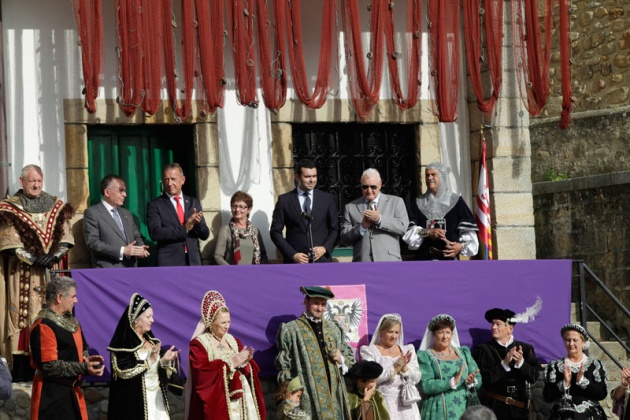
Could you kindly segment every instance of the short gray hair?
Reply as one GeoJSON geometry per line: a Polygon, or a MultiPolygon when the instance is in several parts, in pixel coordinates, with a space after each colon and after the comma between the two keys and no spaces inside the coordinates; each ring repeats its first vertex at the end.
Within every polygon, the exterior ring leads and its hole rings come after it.
{"type": "Polygon", "coordinates": [[[380,174],[378,170],[374,168],[369,168],[365,170],[364,170],[361,176],[361,180],[365,177],[375,177],[379,180],[381,180],[381,178],[380,174]]]}
{"type": "Polygon", "coordinates": [[[481,405],[475,405],[477,406],[472,406],[467,409],[466,410],[460,419],[461,420],[497,420],[495,413],[489,408],[485,406],[481,405]]]}
{"type": "Polygon", "coordinates": [[[184,172],[180,164],[178,163],[173,162],[173,163],[166,164],[163,168],[162,173],[163,174],[167,171],[174,170],[178,170],[181,176],[184,176],[184,172]]]}
{"type": "Polygon", "coordinates": [[[54,275],[51,280],[46,286],[46,302],[49,307],[54,304],[58,295],[60,294],[64,297],[67,297],[71,290],[77,288],[76,282],[70,277],[54,275]]]}
{"type": "Polygon", "coordinates": [[[20,178],[26,178],[31,170],[35,170],[43,179],[43,172],[41,168],[37,165],[33,164],[29,164],[29,165],[24,166],[21,171],[20,178]]]}

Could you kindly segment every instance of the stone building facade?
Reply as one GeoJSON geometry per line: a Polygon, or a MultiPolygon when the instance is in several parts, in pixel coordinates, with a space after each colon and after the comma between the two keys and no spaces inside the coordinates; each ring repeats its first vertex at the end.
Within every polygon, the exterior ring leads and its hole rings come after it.
{"type": "MultiPolygon", "coordinates": [[[[630,122],[627,115],[630,110],[630,4],[627,0],[605,0],[599,1],[573,0],[571,20],[572,70],[572,85],[575,108],[569,130],[560,130],[558,125],[561,103],[559,57],[558,51],[553,52],[550,73],[552,88],[551,97],[541,117],[532,119],[530,125],[532,153],[532,169],[537,258],[566,258],[583,260],[626,306],[630,306],[628,283],[630,279],[630,232],[625,228],[627,218],[630,214],[630,122]]],[[[620,331],[626,338],[630,336],[627,317],[612,307],[609,300],[598,292],[587,298],[611,324],[621,326],[620,331]]]]}

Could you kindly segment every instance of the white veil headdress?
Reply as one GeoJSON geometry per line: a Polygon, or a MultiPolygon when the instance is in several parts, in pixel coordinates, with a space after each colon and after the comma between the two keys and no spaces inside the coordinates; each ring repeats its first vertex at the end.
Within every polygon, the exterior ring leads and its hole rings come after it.
{"type": "Polygon", "coordinates": [[[430,320],[426,328],[419,350],[427,350],[433,347],[434,341],[433,333],[431,330],[435,325],[439,321],[446,320],[450,322],[453,328],[452,334],[451,345],[454,347],[459,348],[460,344],[456,323],[453,317],[447,314],[438,314],[430,320]]]}
{"type": "Polygon", "coordinates": [[[400,332],[397,343],[400,347],[402,349],[404,342],[403,326],[401,316],[396,313],[390,313],[382,316],[379,321],[373,333],[372,338],[369,345],[375,345],[381,343],[380,331],[382,323],[385,319],[392,318],[396,320],[400,325],[400,332]]]}

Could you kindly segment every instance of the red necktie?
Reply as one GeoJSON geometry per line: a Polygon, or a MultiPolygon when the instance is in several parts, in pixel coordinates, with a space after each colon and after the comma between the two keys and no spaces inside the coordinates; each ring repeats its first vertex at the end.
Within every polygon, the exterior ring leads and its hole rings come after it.
{"type": "MultiPolygon", "coordinates": [[[[179,221],[181,225],[184,225],[184,217],[185,217],[183,208],[181,204],[180,199],[182,197],[176,196],[178,197],[173,197],[176,201],[176,208],[179,221]]],[[[185,250],[186,253],[188,251],[187,246],[188,245],[184,244],[185,250]]]]}
{"type": "Polygon", "coordinates": [[[176,208],[178,217],[180,224],[184,225],[184,211],[182,206],[180,200],[181,197],[173,197],[176,201],[176,208]]]}

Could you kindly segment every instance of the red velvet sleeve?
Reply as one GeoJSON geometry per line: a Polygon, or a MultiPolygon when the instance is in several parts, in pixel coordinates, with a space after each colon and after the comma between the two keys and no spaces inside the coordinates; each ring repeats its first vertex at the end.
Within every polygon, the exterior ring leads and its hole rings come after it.
{"type": "MultiPolygon", "coordinates": [[[[224,374],[224,370],[229,372],[229,366],[221,360],[217,360],[209,361],[207,352],[203,346],[198,340],[195,339],[190,342],[190,371],[193,383],[192,394],[193,405],[200,404],[199,412],[203,412],[203,419],[229,420],[228,405],[226,394],[227,379],[224,374]]],[[[192,408],[190,413],[193,414],[192,408]]]]}

